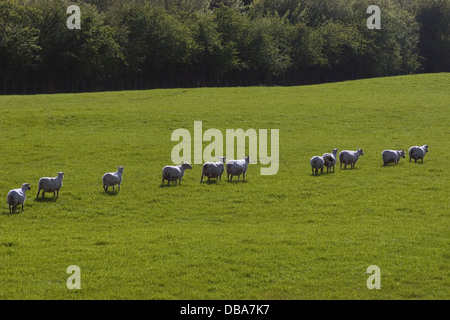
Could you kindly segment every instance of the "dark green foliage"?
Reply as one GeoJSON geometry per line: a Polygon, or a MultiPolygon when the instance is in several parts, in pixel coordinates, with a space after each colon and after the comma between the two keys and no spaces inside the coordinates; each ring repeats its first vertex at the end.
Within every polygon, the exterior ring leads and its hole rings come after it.
{"type": "Polygon", "coordinates": [[[284,0],[280,1],[266,0],[243,1],[239,0],[158,0],[154,1],[138,0],[86,0],[76,2],[81,10],[81,30],[70,30],[66,27],[67,7],[73,3],[66,0],[0,0],[0,93],[71,92],[169,87],[260,85],[288,85],[427,72],[450,71],[450,0],[403,1],[381,0],[377,2],[382,12],[382,30],[369,30],[366,25],[367,7],[373,3],[368,0],[284,0]]]}

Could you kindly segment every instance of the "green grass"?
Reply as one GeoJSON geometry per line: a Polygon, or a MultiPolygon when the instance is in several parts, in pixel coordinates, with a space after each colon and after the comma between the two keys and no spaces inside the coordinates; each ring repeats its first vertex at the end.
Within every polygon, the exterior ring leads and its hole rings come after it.
{"type": "Polygon", "coordinates": [[[0,208],[0,299],[449,299],[449,199],[450,77],[449,73],[406,76],[300,87],[273,87],[186,89],[0,97],[0,194],[3,199],[0,208]],[[193,165],[180,186],[160,188],[162,167],[171,163],[171,150],[177,143],[169,140],[174,129],[185,128],[192,132],[195,120],[203,120],[203,129],[280,129],[280,166],[277,176],[259,175],[260,164],[250,165],[247,183],[199,183],[202,165],[193,165]],[[309,158],[330,151],[334,146],[340,150],[363,148],[365,153],[352,171],[336,169],[335,173],[312,177],[309,158]],[[382,167],[381,152],[385,149],[406,148],[429,144],[429,151],[422,165],[402,159],[397,166],[382,167]],[[59,200],[35,200],[38,179],[43,176],[55,176],[58,171],[66,172],[59,200]],[[32,185],[23,213],[9,215],[5,196],[10,189],[20,187],[25,181],[32,185]],[[125,166],[122,190],[115,194],[104,194],[101,184],[102,173],[115,171],[115,165],[125,166]],[[368,290],[366,268],[377,264],[381,269],[381,290],[368,290]],[[78,265],[81,269],[81,290],[67,290],[68,265],[78,265]]]}

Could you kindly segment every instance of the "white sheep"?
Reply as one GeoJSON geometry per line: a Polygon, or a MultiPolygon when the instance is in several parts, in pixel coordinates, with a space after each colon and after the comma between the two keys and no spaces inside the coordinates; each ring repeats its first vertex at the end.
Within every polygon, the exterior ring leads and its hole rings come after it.
{"type": "Polygon", "coordinates": [[[9,213],[15,213],[16,209],[17,206],[21,205],[22,207],[22,212],[24,209],[24,205],[26,198],[26,191],[31,190],[30,184],[26,183],[24,183],[22,187],[17,189],[10,190],[7,196],[7,202],[9,206],[9,213]]]}
{"type": "Polygon", "coordinates": [[[184,161],[181,165],[175,166],[165,166],[162,171],[162,185],[164,185],[164,181],[167,180],[169,185],[171,181],[175,181],[175,185],[176,185],[178,180],[178,184],[181,184],[181,179],[183,178],[186,169],[192,169],[192,167],[189,163],[185,162],[184,161]]]}
{"type": "Polygon", "coordinates": [[[423,163],[423,159],[426,154],[428,151],[428,145],[424,145],[422,146],[414,146],[409,149],[409,160],[411,163],[411,159],[414,159],[416,163],[418,161],[416,160],[422,159],[422,163],[423,163]]]}
{"type": "Polygon", "coordinates": [[[343,163],[345,166],[344,168],[345,170],[347,165],[351,165],[351,168],[354,168],[356,163],[358,160],[360,156],[364,155],[363,149],[357,149],[357,151],[352,151],[344,150],[339,153],[340,167],[341,169],[343,163]]]}
{"type": "Polygon", "coordinates": [[[223,173],[224,169],[225,159],[228,157],[224,156],[226,157],[217,157],[222,161],[218,162],[207,162],[203,164],[202,171],[201,181],[202,183],[203,179],[204,176],[208,177],[209,182],[211,178],[215,178],[221,181],[221,177],[223,173]]]}
{"type": "Polygon", "coordinates": [[[332,149],[332,153],[325,153],[322,155],[323,161],[324,159],[324,164],[327,168],[327,173],[330,169],[331,172],[331,167],[333,168],[333,172],[334,172],[336,161],[337,163],[337,153],[338,149],[332,149]]]}
{"type": "Polygon", "coordinates": [[[398,164],[399,161],[401,157],[405,158],[405,150],[384,150],[382,153],[382,158],[384,166],[388,165],[389,163],[393,163],[398,164]]]}
{"type": "Polygon", "coordinates": [[[112,186],[114,191],[114,186],[118,184],[118,190],[120,191],[121,184],[123,180],[123,173],[124,167],[122,166],[117,166],[118,170],[118,171],[114,173],[105,173],[102,178],[104,191],[107,192],[108,187],[112,186]]]}
{"type": "Polygon", "coordinates": [[[58,176],[53,178],[45,177],[41,178],[38,183],[38,192],[36,198],[38,198],[40,191],[43,190],[42,195],[43,198],[45,194],[47,192],[53,192],[55,198],[55,192],[57,193],[57,197],[59,197],[59,192],[63,184],[62,179],[63,181],[64,173],[62,172],[58,172],[58,176]]]}
{"type": "Polygon", "coordinates": [[[247,171],[248,167],[248,165],[250,162],[250,157],[248,156],[241,160],[231,160],[227,161],[226,166],[227,176],[227,180],[232,181],[233,176],[237,175],[239,180],[241,173],[243,176],[243,181],[245,181],[245,175],[247,171]],[[231,178],[230,180],[230,176],[231,174],[231,178]]]}
{"type": "Polygon", "coordinates": [[[313,176],[315,173],[317,176],[319,168],[321,171],[321,173],[323,173],[323,169],[325,162],[323,158],[319,156],[315,156],[310,159],[311,169],[312,167],[312,172],[313,176]]]}

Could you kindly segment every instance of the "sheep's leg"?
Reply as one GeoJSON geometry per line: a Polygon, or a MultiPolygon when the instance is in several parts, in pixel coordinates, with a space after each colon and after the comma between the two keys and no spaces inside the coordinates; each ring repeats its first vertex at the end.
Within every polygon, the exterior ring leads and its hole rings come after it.
{"type": "Polygon", "coordinates": [[[56,196],[56,192],[54,190],[53,195],[54,193],[54,198],[56,196]]]}
{"type": "Polygon", "coordinates": [[[23,202],[21,206],[22,208],[22,213],[24,210],[24,206],[23,202]]]}
{"type": "Polygon", "coordinates": [[[44,198],[45,192],[45,190],[43,190],[42,194],[42,198],[44,198]]]}
{"type": "Polygon", "coordinates": [[[57,198],[59,198],[59,188],[57,191],[57,198]]]}
{"type": "Polygon", "coordinates": [[[203,179],[203,176],[205,175],[202,174],[200,183],[202,183],[203,179]]]}
{"type": "Polygon", "coordinates": [[[119,183],[118,186],[118,191],[120,191],[121,185],[121,183],[119,183]]]}
{"type": "Polygon", "coordinates": [[[40,193],[41,189],[39,187],[38,192],[36,197],[37,199],[40,193]]]}

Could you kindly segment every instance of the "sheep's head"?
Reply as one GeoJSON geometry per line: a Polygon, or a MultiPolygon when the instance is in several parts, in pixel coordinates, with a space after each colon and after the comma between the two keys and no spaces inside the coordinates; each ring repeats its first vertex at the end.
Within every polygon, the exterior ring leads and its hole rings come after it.
{"type": "Polygon", "coordinates": [[[424,145],[423,147],[426,152],[428,152],[428,145],[424,145]]]}
{"type": "Polygon", "coordinates": [[[332,154],[336,155],[338,151],[339,150],[335,148],[333,149],[332,150],[332,154]]]}
{"type": "Polygon", "coordinates": [[[247,156],[246,158],[245,156],[245,161],[248,163],[252,162],[251,161],[249,156],[247,156]]]}
{"type": "Polygon", "coordinates": [[[31,190],[30,184],[28,183],[24,183],[22,187],[23,190],[31,190]]]}
{"type": "Polygon", "coordinates": [[[117,166],[118,170],[118,172],[123,173],[124,167],[122,166],[117,166]]]}
{"type": "Polygon", "coordinates": [[[359,151],[360,155],[364,155],[363,149],[359,149],[356,151],[359,151]]]}
{"type": "Polygon", "coordinates": [[[405,150],[403,150],[405,149],[401,150],[401,157],[405,158],[405,150]]]}
{"type": "Polygon", "coordinates": [[[63,178],[64,177],[64,173],[62,172],[58,172],[58,178],[63,178]]]}
{"type": "Polygon", "coordinates": [[[187,162],[183,162],[181,166],[183,169],[192,169],[192,166],[187,162]]]}
{"type": "Polygon", "coordinates": [[[218,156],[220,157],[216,157],[221,160],[222,163],[225,163],[225,159],[228,157],[225,156],[218,156]]]}

